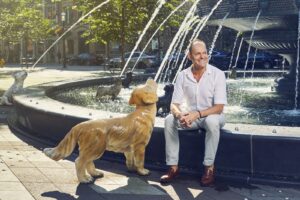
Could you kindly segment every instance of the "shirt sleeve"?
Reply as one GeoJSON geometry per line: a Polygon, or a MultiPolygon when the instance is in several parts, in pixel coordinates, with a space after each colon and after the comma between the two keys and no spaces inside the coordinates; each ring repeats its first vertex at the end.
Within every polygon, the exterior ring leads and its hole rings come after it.
{"type": "Polygon", "coordinates": [[[219,72],[215,80],[215,84],[214,99],[214,104],[227,104],[227,99],[226,84],[226,80],[224,72],[219,72]]]}
{"type": "Polygon", "coordinates": [[[181,71],[178,75],[174,86],[174,90],[171,103],[182,104],[184,99],[183,87],[183,83],[184,73],[182,72],[181,71]]]}

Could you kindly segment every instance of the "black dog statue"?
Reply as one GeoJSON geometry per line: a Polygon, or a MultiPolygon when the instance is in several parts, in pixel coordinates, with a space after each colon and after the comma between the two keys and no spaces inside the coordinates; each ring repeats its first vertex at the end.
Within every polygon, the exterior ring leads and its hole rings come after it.
{"type": "Polygon", "coordinates": [[[132,72],[128,72],[125,74],[125,78],[122,80],[122,84],[124,88],[129,88],[131,81],[132,83],[132,79],[133,73],[132,72]]]}
{"type": "Polygon", "coordinates": [[[174,85],[172,84],[167,84],[169,85],[165,85],[164,89],[165,93],[163,96],[159,97],[159,99],[157,103],[156,102],[157,108],[157,115],[160,116],[166,116],[170,111],[170,106],[174,89],[174,85]],[[159,111],[161,107],[162,109],[162,111],[160,113],[159,111]]]}

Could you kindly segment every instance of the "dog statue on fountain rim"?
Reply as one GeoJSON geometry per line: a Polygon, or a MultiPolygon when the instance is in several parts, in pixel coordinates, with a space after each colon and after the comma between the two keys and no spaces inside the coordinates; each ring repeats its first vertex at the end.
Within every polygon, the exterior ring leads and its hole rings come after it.
{"type": "Polygon", "coordinates": [[[154,125],[156,112],[156,103],[158,99],[156,92],[157,92],[157,84],[153,79],[148,79],[145,85],[135,88],[131,94],[129,102],[130,105],[135,105],[136,110],[123,117],[91,120],[80,123],[72,128],[58,145],[53,148],[45,148],[43,151],[46,155],[52,159],[57,161],[70,155],[78,142],[79,148],[79,155],[75,162],[76,171],[79,182],[84,183],[89,183],[93,181],[94,177],[103,177],[103,173],[98,169],[96,169],[93,161],[101,157],[105,151],[105,150],[124,153],[126,160],[126,165],[129,171],[134,171],[141,175],[147,175],[151,172],[144,168],[145,153],[145,149],[151,137],[154,125]]]}
{"type": "Polygon", "coordinates": [[[12,97],[13,95],[18,93],[22,91],[23,89],[24,80],[26,79],[27,75],[28,75],[26,71],[23,70],[23,71],[14,72],[12,75],[13,79],[14,77],[14,82],[10,88],[4,92],[4,93],[1,99],[0,100],[0,105],[12,105],[12,97]]]}
{"type": "Polygon", "coordinates": [[[117,78],[115,79],[114,80],[115,84],[108,86],[99,86],[97,89],[96,98],[102,98],[106,96],[107,97],[111,97],[113,101],[119,94],[122,88],[122,80],[121,78],[117,78]]]}

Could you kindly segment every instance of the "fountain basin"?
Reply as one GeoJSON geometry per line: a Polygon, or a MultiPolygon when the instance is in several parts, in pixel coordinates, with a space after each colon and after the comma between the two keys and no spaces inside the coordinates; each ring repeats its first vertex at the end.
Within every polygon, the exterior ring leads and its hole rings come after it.
{"type": "MultiPolygon", "coordinates": [[[[253,132],[244,133],[222,129],[221,134],[220,143],[216,159],[217,175],[219,179],[223,178],[226,180],[233,179],[248,182],[264,182],[300,184],[300,162],[299,164],[300,155],[290,153],[300,151],[300,138],[295,133],[288,136],[284,133],[273,136],[266,134],[257,134],[253,132]]],[[[90,109],[59,102],[49,98],[47,94],[60,88],[65,88],[80,85],[87,85],[112,81],[111,76],[98,79],[84,80],[73,82],[55,83],[27,88],[23,93],[14,97],[15,110],[9,119],[9,124],[12,129],[33,137],[49,142],[53,145],[57,144],[73,126],[79,123],[90,119],[114,117],[119,116],[123,114],[90,109]]],[[[198,131],[180,131],[180,164],[183,172],[200,175],[202,171],[202,163],[204,151],[204,142],[205,134],[203,130],[198,131]]],[[[156,118],[155,125],[150,142],[146,150],[146,166],[152,169],[165,169],[165,144],[163,130],[163,118],[156,118]]],[[[105,152],[104,159],[123,161],[125,156],[111,152],[105,152]]]]}

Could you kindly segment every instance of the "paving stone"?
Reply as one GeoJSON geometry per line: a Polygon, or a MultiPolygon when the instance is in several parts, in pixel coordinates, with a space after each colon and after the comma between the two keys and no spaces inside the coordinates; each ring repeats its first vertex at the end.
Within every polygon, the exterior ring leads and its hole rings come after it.
{"type": "Polygon", "coordinates": [[[130,191],[123,188],[122,187],[124,186],[110,184],[104,185],[105,184],[99,185],[94,184],[89,186],[98,193],[102,194],[103,193],[108,193],[125,194],[133,194],[130,191]]]}
{"type": "Polygon", "coordinates": [[[0,165],[0,182],[7,182],[11,181],[12,182],[19,182],[18,178],[15,175],[6,165],[0,165]]]}
{"type": "Polygon", "coordinates": [[[39,169],[35,168],[10,168],[12,171],[21,182],[26,183],[26,182],[33,183],[49,183],[51,182],[39,169]]]}
{"type": "Polygon", "coordinates": [[[56,163],[60,165],[64,168],[75,169],[75,163],[71,161],[67,160],[61,160],[56,163]]]}
{"type": "Polygon", "coordinates": [[[72,174],[68,172],[69,171],[65,169],[53,168],[39,168],[44,175],[50,180],[55,183],[78,183],[77,177],[72,175],[72,174]]]}
{"type": "Polygon", "coordinates": [[[22,183],[18,182],[10,182],[6,181],[8,182],[0,182],[0,191],[27,191],[25,187],[24,187],[22,183]]]}
{"type": "Polygon", "coordinates": [[[44,155],[41,151],[36,150],[34,151],[23,151],[19,153],[24,156],[27,160],[32,161],[42,161],[51,162],[55,163],[55,161],[51,159],[44,155]]]}
{"type": "Polygon", "coordinates": [[[0,191],[0,199],[3,200],[34,200],[34,199],[29,192],[21,191],[0,191]]]}
{"type": "Polygon", "coordinates": [[[61,194],[68,194],[77,199],[84,199],[91,200],[95,199],[99,200],[103,199],[97,192],[89,186],[93,184],[56,184],[56,187],[58,187],[61,194]]]}
{"type": "Polygon", "coordinates": [[[54,184],[50,183],[32,183],[26,182],[24,183],[23,183],[25,187],[31,194],[37,200],[53,200],[53,198],[51,197],[44,196],[44,193],[46,193],[50,191],[58,191],[58,189],[54,184]]]}
{"type": "Polygon", "coordinates": [[[38,168],[58,168],[62,169],[63,167],[54,161],[31,161],[32,165],[33,165],[38,168]]]}

